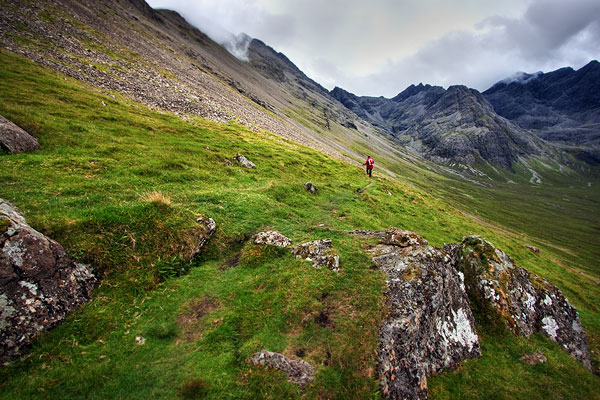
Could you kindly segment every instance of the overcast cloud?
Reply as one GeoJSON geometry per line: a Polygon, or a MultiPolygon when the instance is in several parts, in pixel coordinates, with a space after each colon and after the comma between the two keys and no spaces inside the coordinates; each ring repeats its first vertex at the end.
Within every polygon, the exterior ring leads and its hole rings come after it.
{"type": "Polygon", "coordinates": [[[231,34],[246,33],[261,40],[287,56],[310,77],[329,89],[339,86],[355,94],[392,97],[411,84],[420,82],[444,86],[463,84],[483,91],[494,83],[518,72],[550,71],[565,66],[581,67],[591,60],[600,58],[600,0],[453,0],[303,0],[147,0],[152,7],[173,9],[179,12],[190,22],[219,42],[231,39],[231,34]]]}

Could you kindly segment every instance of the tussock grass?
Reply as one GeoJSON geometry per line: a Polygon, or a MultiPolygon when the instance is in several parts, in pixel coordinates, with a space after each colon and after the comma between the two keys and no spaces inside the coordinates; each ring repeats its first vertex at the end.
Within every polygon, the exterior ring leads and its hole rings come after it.
{"type": "MultiPolygon", "coordinates": [[[[370,184],[362,169],[338,162],[323,154],[262,132],[252,132],[237,124],[218,124],[196,118],[188,122],[166,113],[158,113],[115,94],[103,93],[0,49],[0,112],[36,136],[43,148],[30,154],[0,155],[0,196],[19,206],[30,224],[62,243],[76,260],[91,263],[102,280],[91,301],[57,328],[40,338],[26,357],[0,370],[0,398],[118,399],[176,398],[241,399],[272,398],[379,398],[375,368],[379,324],[386,314],[383,294],[384,280],[363,250],[364,242],[342,231],[354,229],[385,229],[392,225],[419,232],[435,246],[458,241],[468,233],[481,234],[516,258],[517,262],[558,284],[579,308],[585,327],[593,339],[600,333],[597,286],[585,284],[580,276],[552,262],[563,257],[546,246],[538,256],[523,248],[522,237],[481,224],[448,205],[431,176],[422,170],[404,172],[403,178],[413,185],[375,174],[373,185],[360,195],[357,190],[370,184]],[[317,239],[331,238],[344,271],[340,274],[317,268],[282,249],[246,243],[252,235],[265,228],[279,230],[296,244],[317,239]],[[248,365],[247,358],[263,348],[306,360],[317,367],[316,382],[303,393],[277,372],[248,365]],[[199,258],[190,261],[189,251],[200,231],[194,215],[211,215],[219,228],[199,258]],[[258,166],[252,170],[226,166],[224,160],[240,152],[258,166]],[[310,179],[320,190],[314,197],[303,189],[303,184],[310,179]],[[135,345],[135,336],[145,336],[146,345],[135,345]]],[[[566,398],[592,398],[597,395],[598,379],[544,338],[516,339],[504,330],[490,330],[483,321],[481,327],[484,358],[464,363],[459,370],[431,378],[432,398],[494,398],[492,387],[502,387],[495,397],[566,398]],[[521,366],[517,356],[531,349],[542,349],[551,361],[540,369],[521,366]],[[549,389],[550,382],[561,389],[549,389]]]]}
{"type": "Polygon", "coordinates": [[[164,206],[169,207],[171,204],[171,199],[159,191],[155,190],[140,195],[141,200],[146,202],[164,206]]]}

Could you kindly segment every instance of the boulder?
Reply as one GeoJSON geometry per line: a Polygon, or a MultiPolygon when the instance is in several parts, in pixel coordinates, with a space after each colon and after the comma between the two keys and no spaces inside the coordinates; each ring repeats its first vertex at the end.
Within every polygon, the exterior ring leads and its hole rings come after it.
{"type": "Polygon", "coordinates": [[[0,361],[5,362],[16,356],[23,354],[36,336],[62,322],[68,314],[89,299],[96,281],[89,266],[77,263],[70,259],[62,246],[29,226],[17,208],[8,202],[0,199],[0,361]]]}
{"type": "Polygon", "coordinates": [[[306,183],[305,182],[304,187],[305,189],[312,194],[315,194],[317,191],[317,189],[315,185],[310,181],[306,183]]]}
{"type": "Polygon", "coordinates": [[[457,268],[464,274],[467,290],[472,300],[482,305],[483,309],[494,313],[501,318],[513,333],[529,337],[532,333],[541,332],[559,344],[570,354],[591,370],[590,354],[587,345],[585,333],[580,322],[577,310],[572,306],[557,287],[538,276],[516,265],[513,260],[491,243],[478,236],[465,237],[460,245],[446,245],[446,249],[452,253],[457,263],[457,268]]]}
{"type": "Polygon", "coordinates": [[[7,119],[0,115],[0,147],[10,153],[16,154],[38,149],[40,146],[36,138],[31,135],[7,119]]]}
{"type": "Polygon", "coordinates": [[[252,242],[256,244],[263,244],[272,245],[283,248],[288,246],[291,244],[291,240],[283,235],[277,231],[267,231],[265,232],[261,232],[255,235],[251,238],[252,242]]]}
{"type": "Polygon", "coordinates": [[[398,243],[397,245],[381,244],[370,249],[374,263],[386,273],[386,297],[390,312],[380,328],[378,369],[381,393],[389,399],[427,399],[427,376],[455,367],[462,359],[481,356],[479,340],[474,328],[474,320],[464,286],[462,274],[455,269],[451,258],[444,250],[424,245],[425,241],[417,233],[393,230],[383,239],[387,243],[398,243]]]}
{"type": "Polygon", "coordinates": [[[249,361],[250,364],[267,366],[284,372],[287,377],[288,381],[292,382],[300,386],[301,389],[305,389],[309,384],[313,382],[315,369],[312,365],[302,360],[293,360],[279,353],[276,353],[265,350],[261,350],[261,351],[253,355],[249,361]]]}
{"type": "Polygon", "coordinates": [[[244,156],[238,153],[238,154],[235,155],[234,159],[244,167],[250,169],[251,169],[255,168],[255,164],[250,161],[244,156]]]}
{"type": "Polygon", "coordinates": [[[335,272],[340,272],[339,263],[339,256],[333,248],[332,241],[328,238],[323,240],[318,240],[305,243],[291,248],[292,253],[298,258],[303,258],[314,263],[312,265],[316,268],[320,268],[324,266],[335,272]]]}

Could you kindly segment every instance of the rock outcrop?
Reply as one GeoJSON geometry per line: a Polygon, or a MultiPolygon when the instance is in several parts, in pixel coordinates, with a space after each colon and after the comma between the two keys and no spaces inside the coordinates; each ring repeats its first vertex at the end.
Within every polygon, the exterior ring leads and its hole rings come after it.
{"type": "Polygon", "coordinates": [[[276,353],[265,350],[261,350],[261,351],[253,355],[249,362],[254,365],[262,365],[277,369],[285,373],[289,381],[299,385],[301,389],[305,389],[309,384],[313,382],[315,369],[312,365],[302,360],[293,360],[279,353],[276,353]]]}
{"type": "Polygon", "coordinates": [[[251,241],[256,244],[264,244],[271,245],[283,248],[288,246],[291,244],[291,240],[277,231],[266,231],[258,233],[251,238],[251,241]]]}
{"type": "Polygon", "coordinates": [[[303,258],[314,263],[312,265],[316,268],[320,268],[324,266],[335,272],[340,272],[339,261],[339,256],[333,247],[331,239],[324,239],[322,240],[318,240],[305,243],[295,246],[290,249],[297,258],[303,258]]]}
{"type": "Polygon", "coordinates": [[[586,341],[586,336],[579,319],[577,311],[568,301],[557,287],[538,276],[514,264],[513,260],[491,243],[477,236],[471,236],[463,239],[462,245],[446,245],[446,249],[453,257],[459,270],[464,273],[466,286],[471,299],[489,311],[496,313],[513,333],[528,337],[535,332],[541,332],[560,345],[571,355],[582,362],[587,368],[591,369],[590,356],[586,341]]]}
{"type": "Polygon", "coordinates": [[[21,355],[41,332],[57,325],[70,313],[83,303],[89,299],[96,280],[89,266],[76,263],[69,258],[60,244],[48,238],[28,225],[19,210],[11,204],[0,199],[0,361],[8,361],[13,357],[21,355]]]}
{"type": "Polygon", "coordinates": [[[5,150],[10,153],[16,154],[38,149],[40,146],[37,139],[7,119],[0,115],[0,148],[5,150]]]}
{"type": "Polygon", "coordinates": [[[212,218],[205,216],[201,216],[196,219],[197,223],[201,225],[203,229],[200,231],[198,241],[191,252],[190,259],[198,255],[201,250],[215,232],[217,227],[216,222],[212,218]]]}
{"type": "Polygon", "coordinates": [[[234,159],[244,167],[250,169],[251,169],[255,168],[255,164],[250,161],[244,156],[238,153],[234,157],[234,159]]]}
{"type": "MultiPolygon", "coordinates": [[[[479,340],[474,328],[474,321],[463,283],[463,277],[453,266],[452,259],[444,250],[428,246],[419,234],[395,228],[387,230],[382,243],[370,249],[375,264],[385,272],[387,285],[386,296],[390,311],[381,328],[380,333],[378,372],[380,377],[380,387],[384,396],[393,399],[425,399],[427,395],[427,376],[456,366],[462,359],[480,356],[479,340]]],[[[379,232],[375,231],[369,236],[380,236],[379,232]]]]}

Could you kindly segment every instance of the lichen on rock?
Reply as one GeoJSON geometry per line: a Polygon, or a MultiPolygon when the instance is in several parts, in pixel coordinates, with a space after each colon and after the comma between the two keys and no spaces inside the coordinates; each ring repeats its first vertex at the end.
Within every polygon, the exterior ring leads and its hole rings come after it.
{"type": "Polygon", "coordinates": [[[0,199],[0,209],[1,221],[10,221],[0,233],[0,360],[5,362],[24,353],[32,341],[43,331],[57,325],[70,313],[89,298],[96,281],[89,266],[76,263],[67,256],[62,246],[29,226],[18,209],[8,202],[0,199]]]}
{"type": "Polygon", "coordinates": [[[386,296],[390,311],[380,330],[379,358],[378,367],[381,392],[389,399],[427,399],[427,376],[455,367],[462,359],[480,356],[479,340],[474,328],[474,321],[464,286],[463,277],[454,267],[452,258],[443,250],[429,246],[417,233],[391,228],[386,235],[378,235],[383,243],[369,249],[375,263],[386,275],[386,296]]]}
{"type": "Polygon", "coordinates": [[[317,240],[301,244],[290,249],[297,258],[304,258],[305,260],[313,262],[313,266],[316,268],[320,268],[324,266],[335,272],[340,272],[339,261],[339,256],[333,247],[331,239],[324,239],[322,240],[317,240]]]}
{"type": "Polygon", "coordinates": [[[302,360],[293,360],[279,353],[272,352],[265,350],[261,350],[260,352],[256,353],[250,358],[249,363],[255,365],[261,365],[277,369],[285,373],[289,381],[299,385],[300,389],[305,389],[314,379],[315,368],[310,364],[302,360]]]}
{"type": "Polygon", "coordinates": [[[458,269],[464,273],[467,290],[472,300],[482,305],[484,309],[494,313],[501,318],[513,333],[528,337],[534,333],[541,332],[560,345],[574,357],[582,362],[586,367],[591,368],[590,357],[585,334],[582,328],[577,311],[562,294],[558,288],[540,277],[516,265],[513,260],[491,243],[478,236],[471,236],[463,239],[462,245],[446,245],[446,249],[456,260],[458,269]]]}
{"type": "Polygon", "coordinates": [[[288,246],[291,244],[291,240],[277,231],[266,231],[264,232],[260,232],[255,235],[251,238],[252,242],[256,244],[263,244],[272,245],[283,248],[288,246]]]}

